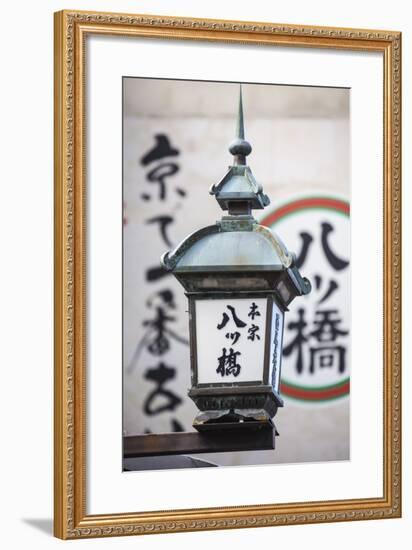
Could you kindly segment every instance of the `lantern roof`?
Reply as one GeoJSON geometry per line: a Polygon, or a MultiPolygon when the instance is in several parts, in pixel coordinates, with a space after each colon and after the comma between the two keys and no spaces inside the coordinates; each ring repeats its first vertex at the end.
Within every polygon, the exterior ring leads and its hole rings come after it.
{"type": "Polygon", "coordinates": [[[311,286],[308,280],[302,276],[295,264],[295,255],[289,252],[279,237],[267,227],[261,225],[252,217],[242,216],[243,219],[234,220],[235,216],[226,216],[215,224],[203,228],[191,234],[182,241],[173,251],[167,252],[161,257],[161,263],[166,270],[171,271],[177,276],[185,277],[197,273],[209,274],[252,273],[256,276],[259,272],[268,273],[284,272],[293,288],[296,296],[310,293],[311,286]]]}
{"type": "Polygon", "coordinates": [[[293,262],[293,255],[289,253],[285,246],[278,236],[266,227],[260,225],[251,216],[249,219],[235,220],[228,216],[212,225],[201,229],[189,235],[173,251],[162,256],[162,263],[167,269],[180,272],[198,270],[207,271],[220,270],[224,268],[236,271],[248,270],[252,268],[278,271],[290,267],[293,262]]]}

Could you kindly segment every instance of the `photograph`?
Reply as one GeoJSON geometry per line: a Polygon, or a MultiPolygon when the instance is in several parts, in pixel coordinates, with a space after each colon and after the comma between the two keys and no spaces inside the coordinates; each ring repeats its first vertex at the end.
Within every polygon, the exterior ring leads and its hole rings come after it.
{"type": "Polygon", "coordinates": [[[336,461],[350,460],[350,278],[350,89],[340,88],[123,77],[123,404],[124,470],[129,470],[336,461]]]}

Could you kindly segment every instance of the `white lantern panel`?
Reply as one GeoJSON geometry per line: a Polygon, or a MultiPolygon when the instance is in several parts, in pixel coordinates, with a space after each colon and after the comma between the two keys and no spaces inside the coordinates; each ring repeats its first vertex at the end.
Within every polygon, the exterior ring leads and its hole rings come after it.
{"type": "Polygon", "coordinates": [[[265,348],[265,334],[267,311],[267,298],[232,298],[225,298],[196,300],[195,304],[196,314],[196,335],[198,384],[230,384],[251,381],[263,381],[264,356],[265,348]]]}
{"type": "Polygon", "coordinates": [[[272,311],[271,333],[270,356],[270,365],[269,382],[275,391],[279,393],[279,388],[282,356],[283,340],[284,313],[275,302],[273,302],[272,311]]]}

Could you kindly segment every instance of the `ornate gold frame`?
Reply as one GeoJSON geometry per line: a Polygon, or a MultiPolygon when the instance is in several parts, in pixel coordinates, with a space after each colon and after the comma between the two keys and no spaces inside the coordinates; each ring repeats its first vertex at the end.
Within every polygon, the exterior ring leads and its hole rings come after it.
{"type": "Polygon", "coordinates": [[[204,20],[175,17],[86,12],[62,11],[55,14],[55,386],[55,495],[55,535],[63,539],[136,534],[235,528],[400,517],[401,513],[401,302],[401,71],[401,36],[400,32],[317,27],[236,21],[204,20]],[[85,253],[84,112],[85,38],[89,33],[296,46],[382,52],[384,61],[384,236],[384,351],[384,447],[383,498],[200,509],[87,516],[85,510],[85,319],[85,253]]]}

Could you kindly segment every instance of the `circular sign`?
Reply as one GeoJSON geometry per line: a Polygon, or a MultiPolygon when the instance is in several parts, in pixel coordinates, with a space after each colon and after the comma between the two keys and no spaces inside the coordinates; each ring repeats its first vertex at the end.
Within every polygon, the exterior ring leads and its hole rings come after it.
{"type": "Polygon", "coordinates": [[[342,199],[325,196],[297,198],[277,208],[263,218],[259,223],[273,229],[296,255],[296,262],[301,274],[310,280],[313,289],[309,295],[294,300],[285,316],[285,330],[283,344],[282,372],[280,389],[283,396],[308,403],[323,402],[349,395],[350,386],[350,264],[350,242],[349,203],[342,199]]]}

